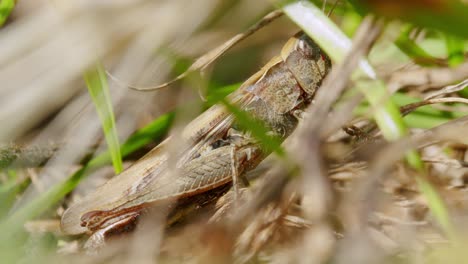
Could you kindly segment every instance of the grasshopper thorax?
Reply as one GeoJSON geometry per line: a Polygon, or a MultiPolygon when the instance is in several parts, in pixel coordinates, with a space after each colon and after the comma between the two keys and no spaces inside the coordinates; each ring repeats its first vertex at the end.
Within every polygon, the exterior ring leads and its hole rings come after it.
{"type": "Polygon", "coordinates": [[[313,96],[331,67],[331,62],[329,58],[313,40],[303,33],[300,33],[291,38],[281,51],[281,55],[283,60],[303,90],[307,93],[309,97],[313,96]]]}

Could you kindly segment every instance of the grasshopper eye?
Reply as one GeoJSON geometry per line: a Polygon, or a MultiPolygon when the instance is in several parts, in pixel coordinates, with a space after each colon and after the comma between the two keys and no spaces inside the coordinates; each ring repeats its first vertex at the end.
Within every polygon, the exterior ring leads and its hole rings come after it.
{"type": "Polygon", "coordinates": [[[317,61],[321,58],[322,54],[321,50],[320,49],[316,43],[306,35],[303,35],[298,41],[296,46],[296,50],[301,53],[304,57],[308,59],[317,61]]]}
{"type": "Polygon", "coordinates": [[[303,51],[307,49],[305,48],[307,48],[305,43],[304,40],[303,41],[302,39],[298,41],[297,48],[299,50],[303,50],[303,51]]]}

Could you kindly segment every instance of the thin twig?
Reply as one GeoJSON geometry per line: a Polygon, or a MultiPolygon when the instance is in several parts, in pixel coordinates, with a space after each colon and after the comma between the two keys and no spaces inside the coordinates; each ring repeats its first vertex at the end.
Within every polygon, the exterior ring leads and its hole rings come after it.
{"type": "Polygon", "coordinates": [[[429,99],[419,102],[412,103],[401,107],[400,110],[402,114],[402,115],[406,115],[415,110],[416,108],[427,105],[441,103],[461,103],[468,104],[468,99],[457,97],[448,97],[444,98],[441,98],[429,99]]]}
{"type": "Polygon", "coordinates": [[[442,87],[450,84],[454,82],[468,78],[468,61],[455,68],[446,67],[434,68],[420,68],[413,70],[405,70],[394,73],[391,77],[388,84],[388,88],[391,93],[395,92],[405,87],[412,86],[442,87]]]}
{"type": "Polygon", "coordinates": [[[468,79],[465,79],[465,80],[457,84],[444,87],[443,88],[429,94],[424,98],[426,100],[434,98],[440,96],[460,91],[468,87],[468,79]]]}

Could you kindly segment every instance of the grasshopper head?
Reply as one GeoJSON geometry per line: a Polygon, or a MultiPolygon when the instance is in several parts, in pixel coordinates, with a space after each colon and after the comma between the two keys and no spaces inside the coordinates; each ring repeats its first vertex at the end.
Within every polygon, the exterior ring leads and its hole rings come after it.
{"type": "Polygon", "coordinates": [[[327,74],[331,68],[331,62],[328,56],[321,49],[317,44],[304,33],[300,33],[291,38],[281,51],[281,55],[283,60],[296,79],[303,90],[311,97],[313,96],[327,74]]]}

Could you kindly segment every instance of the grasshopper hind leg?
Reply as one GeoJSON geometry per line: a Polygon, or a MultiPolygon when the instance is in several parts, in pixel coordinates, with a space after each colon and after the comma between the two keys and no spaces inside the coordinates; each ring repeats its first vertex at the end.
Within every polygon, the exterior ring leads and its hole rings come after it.
{"type": "Polygon", "coordinates": [[[140,213],[132,213],[122,217],[111,224],[93,233],[90,237],[86,242],[84,246],[85,251],[89,255],[94,255],[98,253],[100,249],[106,245],[106,241],[111,237],[119,234],[131,232],[135,227],[140,213]]]}
{"type": "Polygon", "coordinates": [[[232,178],[234,193],[234,198],[236,203],[237,203],[239,195],[239,187],[238,178],[239,178],[237,161],[236,152],[236,148],[237,147],[233,146],[231,148],[231,164],[232,178]]]}
{"type": "MultiPolygon", "coordinates": [[[[249,135],[235,129],[231,128],[227,133],[228,137],[228,142],[230,142],[230,146],[231,162],[232,178],[234,194],[234,199],[237,203],[239,196],[239,189],[240,185],[239,180],[240,178],[244,186],[249,186],[250,184],[248,180],[245,176],[245,174],[239,174],[239,169],[238,158],[236,154],[238,151],[238,149],[253,142],[249,135]]],[[[251,160],[251,153],[247,153],[247,160],[251,160]]]]}

